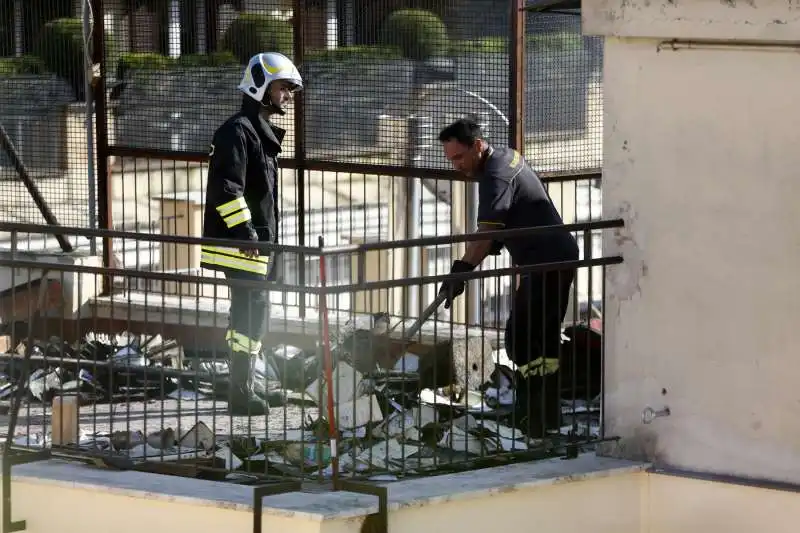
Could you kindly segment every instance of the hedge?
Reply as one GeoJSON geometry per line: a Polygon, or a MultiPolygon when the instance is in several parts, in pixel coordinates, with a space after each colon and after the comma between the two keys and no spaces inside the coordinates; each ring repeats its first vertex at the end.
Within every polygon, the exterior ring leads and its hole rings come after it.
{"type": "Polygon", "coordinates": [[[392,12],[388,17],[382,29],[381,36],[381,43],[386,46],[397,47],[405,58],[418,60],[425,60],[431,57],[445,55],[449,50],[449,39],[445,25],[437,15],[430,11],[418,9],[403,9],[392,12]]]}
{"type": "MultiPolygon", "coordinates": [[[[83,101],[85,97],[85,56],[82,21],[77,18],[62,18],[53,20],[45,24],[39,37],[34,47],[34,55],[40,58],[47,70],[62,78],[71,86],[78,101],[83,101]]],[[[107,57],[113,56],[114,51],[114,40],[110,35],[106,35],[105,45],[107,57]]]]}
{"type": "Polygon", "coordinates": [[[279,52],[289,57],[293,56],[293,28],[291,24],[268,14],[244,13],[234,19],[225,33],[220,43],[220,51],[230,51],[242,64],[246,64],[253,55],[263,52],[279,52]]]}
{"type": "Polygon", "coordinates": [[[47,70],[42,60],[36,56],[28,55],[19,57],[7,58],[0,58],[0,74],[5,75],[34,74],[40,75],[45,73],[47,70]]]}
{"type": "Polygon", "coordinates": [[[211,54],[193,54],[174,58],[154,53],[125,53],[120,57],[117,67],[117,77],[122,80],[128,70],[166,70],[176,68],[211,67],[228,66],[232,65],[241,66],[237,58],[231,52],[220,52],[211,54]]]}

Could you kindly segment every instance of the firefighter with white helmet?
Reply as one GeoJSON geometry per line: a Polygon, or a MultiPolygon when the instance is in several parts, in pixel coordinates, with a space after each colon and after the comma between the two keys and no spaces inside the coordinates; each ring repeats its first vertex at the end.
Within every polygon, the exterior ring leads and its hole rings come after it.
{"type": "Polygon", "coordinates": [[[273,254],[261,252],[252,244],[258,242],[278,243],[278,156],[286,131],[268,122],[271,116],[285,114],[295,92],[303,88],[303,81],[297,68],[290,59],[279,53],[269,52],[255,55],[250,59],[238,88],[243,93],[241,109],[216,130],[211,144],[204,219],[203,237],[242,241],[239,247],[201,246],[201,267],[222,271],[227,279],[265,282],[260,288],[231,285],[229,323],[226,339],[229,348],[230,394],[228,408],[230,414],[236,416],[268,414],[268,405],[263,394],[259,396],[254,388],[254,363],[261,354],[262,340],[267,331],[269,300],[266,282],[275,279],[276,267],[273,254]]]}

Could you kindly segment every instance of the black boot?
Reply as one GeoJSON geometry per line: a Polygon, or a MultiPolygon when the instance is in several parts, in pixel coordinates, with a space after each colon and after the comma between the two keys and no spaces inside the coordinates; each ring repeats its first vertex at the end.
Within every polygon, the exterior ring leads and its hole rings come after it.
{"type": "Polygon", "coordinates": [[[534,374],[523,377],[518,370],[514,378],[515,398],[515,426],[530,438],[540,438],[546,435],[548,431],[557,431],[560,426],[561,413],[558,372],[547,374],[543,376],[534,374]]]}
{"type": "Polygon", "coordinates": [[[254,416],[267,415],[269,411],[268,403],[257,395],[254,389],[254,365],[255,361],[250,355],[234,352],[231,356],[229,368],[230,384],[228,411],[231,416],[254,416]]]}

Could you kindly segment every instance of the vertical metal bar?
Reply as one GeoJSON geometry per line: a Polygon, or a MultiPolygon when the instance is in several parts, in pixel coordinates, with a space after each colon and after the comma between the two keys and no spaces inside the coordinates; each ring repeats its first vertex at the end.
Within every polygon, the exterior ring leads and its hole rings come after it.
{"type": "MultiPolygon", "coordinates": [[[[465,317],[465,322],[469,325],[475,325],[479,324],[482,298],[481,291],[481,279],[474,279],[467,282],[467,303],[465,317]]],[[[478,186],[478,182],[467,182],[465,185],[465,213],[466,225],[465,230],[468,234],[477,232],[478,186]]]]}
{"type": "MultiPolygon", "coordinates": [[[[84,48],[84,76],[85,98],[85,122],[87,145],[87,164],[88,170],[87,174],[88,186],[88,219],[89,228],[95,229],[97,220],[97,199],[95,181],[96,177],[94,159],[93,109],[94,105],[91,87],[93,72],[90,37],[91,27],[90,10],[87,5],[90,0],[81,0],[81,6],[84,48]]],[[[90,254],[95,256],[97,249],[97,241],[96,237],[90,237],[90,254]]]]}
{"type": "Polygon", "coordinates": [[[135,17],[136,7],[136,0],[128,0],[126,6],[128,14],[128,29],[129,41],[128,43],[130,52],[137,52],[136,41],[137,43],[136,36],[137,36],[136,29],[135,17]]]}
{"type": "Polygon", "coordinates": [[[217,0],[206,0],[206,50],[209,54],[215,51],[217,47],[217,35],[219,23],[218,14],[218,10],[220,2],[217,0]]]}
{"type": "MultiPolygon", "coordinates": [[[[104,229],[112,229],[111,194],[109,159],[108,127],[107,123],[105,46],[104,9],[103,0],[94,0],[93,62],[100,65],[100,76],[93,84],[94,88],[96,140],[97,150],[97,179],[98,227],[104,229]]],[[[103,266],[112,267],[112,238],[103,238],[103,266]]],[[[102,281],[102,287],[101,294],[105,295],[110,293],[112,289],[112,277],[104,274],[102,281]]]]}
{"type": "MultiPolygon", "coordinates": [[[[433,135],[430,117],[411,116],[408,123],[407,165],[412,168],[419,166],[417,162],[421,157],[420,153],[423,149],[431,147],[433,135]]],[[[406,225],[406,239],[413,239],[421,237],[422,182],[420,178],[413,177],[406,180],[406,211],[405,215],[406,225]]],[[[412,278],[421,276],[421,253],[420,248],[415,246],[407,249],[406,262],[406,277],[412,278]]],[[[419,306],[419,285],[407,286],[405,311],[404,316],[418,316],[419,306]]]]}
{"type": "Polygon", "coordinates": [[[24,25],[22,0],[14,0],[13,9],[14,47],[16,57],[22,56],[24,52],[24,25]]]}
{"type": "Polygon", "coordinates": [[[525,69],[525,0],[511,0],[511,42],[509,60],[510,84],[510,111],[509,146],[524,154],[524,129],[525,69]]]}
{"type": "MultiPolygon", "coordinates": [[[[297,196],[296,202],[298,207],[297,222],[298,243],[301,247],[306,245],[306,212],[305,169],[306,165],[304,95],[302,90],[296,94],[294,104],[294,144],[295,172],[297,196]]],[[[305,0],[293,0],[294,63],[302,67],[305,46],[304,37],[304,17],[306,6],[305,0]]],[[[301,253],[298,258],[298,283],[301,287],[306,285],[306,256],[301,253]]],[[[306,313],[306,294],[301,294],[299,300],[299,312],[300,318],[304,318],[306,313]]]]}
{"type": "MultiPolygon", "coordinates": [[[[330,338],[330,333],[327,300],[328,293],[325,289],[327,284],[326,257],[323,252],[324,248],[324,239],[320,235],[318,242],[320,253],[319,257],[320,273],[320,285],[323,290],[319,293],[319,311],[321,323],[324,363],[325,380],[327,389],[326,404],[329,429],[329,441],[333,472],[333,485],[338,486],[339,476],[338,443],[338,426],[334,404],[333,390],[334,386],[333,377],[333,365],[330,338]]],[[[320,460],[320,472],[323,464],[320,460]]]]}

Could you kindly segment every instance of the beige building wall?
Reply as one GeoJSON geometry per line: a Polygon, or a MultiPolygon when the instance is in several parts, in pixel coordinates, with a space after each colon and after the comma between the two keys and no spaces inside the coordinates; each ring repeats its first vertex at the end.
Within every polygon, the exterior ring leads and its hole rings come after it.
{"type": "Polygon", "coordinates": [[[681,468],[800,483],[800,341],[795,333],[800,319],[800,178],[800,108],[797,96],[800,85],[800,21],[796,1],[774,0],[742,2],[645,0],[584,1],[584,32],[605,35],[604,216],[625,218],[627,228],[605,241],[606,254],[624,254],[625,264],[608,270],[606,316],[606,433],[623,437],[615,452],[624,457],[643,457],[681,468]],[[658,410],[668,406],[672,414],[644,426],[641,413],[648,406],[658,410]],[[672,38],[701,42],[670,44],[672,38]]]}

